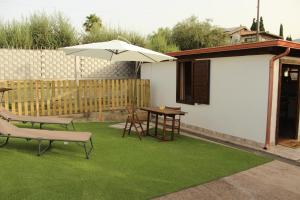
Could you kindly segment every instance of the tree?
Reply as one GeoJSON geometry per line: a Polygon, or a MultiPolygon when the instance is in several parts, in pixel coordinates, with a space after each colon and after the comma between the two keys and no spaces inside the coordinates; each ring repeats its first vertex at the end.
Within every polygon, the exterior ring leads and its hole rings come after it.
{"type": "Polygon", "coordinates": [[[157,32],[155,32],[151,35],[148,36],[148,41],[149,41],[146,47],[155,51],[161,52],[163,53],[175,51],[179,50],[177,46],[173,43],[172,38],[172,30],[168,28],[159,28],[157,32]]]}
{"type": "Polygon", "coordinates": [[[252,31],[256,31],[257,27],[257,25],[256,18],[253,18],[253,20],[250,30],[252,31]]]}
{"type": "Polygon", "coordinates": [[[280,28],[279,35],[280,36],[283,38],[283,26],[284,25],[280,24],[280,28]]]}
{"type": "Polygon", "coordinates": [[[265,32],[264,21],[263,22],[263,17],[260,17],[260,22],[259,31],[265,32]]]}
{"type": "Polygon", "coordinates": [[[292,41],[292,39],[291,35],[290,35],[286,37],[287,42],[288,41],[292,41]]]}
{"type": "Polygon", "coordinates": [[[207,20],[201,23],[196,16],[192,16],[178,23],[173,27],[172,32],[172,41],[182,50],[201,48],[208,47],[219,46],[225,44],[228,38],[228,37],[221,28],[212,25],[211,20],[207,20]]]}
{"type": "Polygon", "coordinates": [[[92,31],[91,30],[95,25],[99,27],[100,29],[102,26],[102,21],[99,17],[94,14],[90,14],[90,15],[86,17],[86,20],[83,25],[84,27],[86,32],[92,31]]]}

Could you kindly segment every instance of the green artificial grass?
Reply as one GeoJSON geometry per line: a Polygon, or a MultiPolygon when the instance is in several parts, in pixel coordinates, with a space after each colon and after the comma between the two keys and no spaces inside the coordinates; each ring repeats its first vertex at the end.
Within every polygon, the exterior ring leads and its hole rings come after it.
{"type": "MultiPolygon", "coordinates": [[[[140,142],[134,133],[125,138],[121,137],[122,130],[109,128],[110,123],[77,123],[75,128],[79,131],[88,131],[93,133],[94,149],[89,160],[84,159],[83,147],[73,143],[65,144],[61,142],[54,143],[53,148],[40,157],[36,156],[37,142],[33,141],[28,142],[18,139],[11,139],[9,144],[5,147],[0,149],[0,199],[56,200],[63,199],[82,199],[87,200],[98,199],[148,199],[214,180],[270,161],[270,159],[239,150],[208,142],[182,136],[177,136],[174,142],[159,142],[156,138],[146,137],[140,142]]],[[[49,129],[63,130],[63,128],[56,126],[44,126],[49,129]]]]}

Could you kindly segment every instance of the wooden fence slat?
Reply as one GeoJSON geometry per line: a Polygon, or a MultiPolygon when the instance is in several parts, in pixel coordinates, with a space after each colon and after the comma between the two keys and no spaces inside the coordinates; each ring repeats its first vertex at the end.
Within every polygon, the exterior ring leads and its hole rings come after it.
{"type": "Polygon", "coordinates": [[[24,98],[24,113],[26,116],[29,115],[28,108],[28,89],[27,91],[28,86],[28,82],[25,80],[23,83],[24,98]]]}
{"type": "MultiPolygon", "coordinates": [[[[9,110],[9,99],[8,92],[5,92],[4,97],[5,105],[5,109],[8,110],[9,110]]],[[[8,81],[5,81],[4,84],[6,88],[10,87],[8,85],[8,81]]]]}
{"type": "Polygon", "coordinates": [[[99,93],[99,91],[98,93],[99,89],[99,82],[96,80],[93,81],[94,89],[94,99],[93,97],[94,103],[94,112],[96,112],[100,109],[97,108],[99,107],[98,105],[99,101],[98,103],[99,93]]]}
{"type": "Polygon", "coordinates": [[[51,114],[51,83],[52,82],[48,81],[46,83],[45,81],[46,87],[46,93],[45,91],[46,97],[46,111],[48,112],[46,112],[49,117],[51,114]]]}
{"type": "Polygon", "coordinates": [[[74,101],[73,97],[74,91],[73,84],[72,82],[74,81],[69,80],[68,83],[68,94],[69,92],[68,98],[69,96],[68,101],[69,110],[68,112],[69,114],[73,114],[73,99],[74,101]]]}
{"type": "Polygon", "coordinates": [[[63,114],[67,114],[68,112],[68,101],[67,97],[68,97],[67,85],[67,81],[65,80],[62,81],[63,85],[63,89],[62,87],[63,91],[62,93],[63,107],[63,114]]]}
{"type": "Polygon", "coordinates": [[[34,104],[35,106],[34,98],[35,94],[34,89],[34,81],[31,81],[29,82],[30,86],[30,93],[29,91],[30,97],[30,115],[33,116],[35,115],[35,109],[34,104]]]}
{"type": "Polygon", "coordinates": [[[82,93],[82,87],[83,81],[79,81],[79,99],[78,97],[79,101],[79,105],[80,113],[83,113],[83,108],[82,93]]]}
{"type": "Polygon", "coordinates": [[[41,103],[41,115],[44,116],[45,114],[45,94],[44,89],[45,83],[44,81],[40,81],[40,94],[41,98],[40,103],[41,101],[40,105],[41,103]]]}
{"type": "Polygon", "coordinates": [[[57,101],[56,85],[56,81],[52,81],[51,84],[51,89],[52,105],[52,114],[55,115],[56,115],[57,111],[57,104],[56,99],[57,101]]]}
{"type": "Polygon", "coordinates": [[[102,91],[103,100],[103,104],[102,102],[103,107],[102,110],[105,110],[106,109],[107,101],[107,91],[106,86],[107,88],[106,80],[103,80],[102,82],[103,84],[102,89],[103,93],[102,91]]]}
{"type": "Polygon", "coordinates": [[[92,112],[93,112],[94,107],[93,104],[93,95],[94,97],[93,90],[93,82],[94,81],[90,80],[86,83],[88,83],[88,95],[89,99],[88,97],[89,101],[89,110],[87,111],[92,112]]]}
{"type": "Polygon", "coordinates": [[[99,97],[98,99],[99,103],[98,101],[99,109],[99,121],[102,121],[103,119],[102,107],[103,103],[103,86],[102,82],[104,81],[100,80],[99,80],[97,85],[99,86],[98,89],[98,93],[99,97]]]}
{"type": "Polygon", "coordinates": [[[73,90],[74,102],[74,114],[78,113],[78,103],[79,95],[78,91],[77,82],[75,81],[73,81],[73,85],[74,91],[73,90]]]}
{"type": "Polygon", "coordinates": [[[18,107],[17,111],[19,115],[20,115],[24,114],[22,112],[22,102],[21,98],[22,96],[21,91],[22,93],[21,88],[21,82],[19,81],[17,81],[17,101],[18,101],[17,103],[18,107]]]}
{"type": "Polygon", "coordinates": [[[57,92],[58,106],[58,111],[59,115],[62,115],[62,96],[61,85],[61,81],[57,81],[57,92]]]}
{"type": "Polygon", "coordinates": [[[88,101],[87,96],[88,92],[87,89],[87,85],[88,81],[86,79],[84,82],[84,94],[83,92],[84,96],[84,112],[87,113],[88,111],[88,101]]]}

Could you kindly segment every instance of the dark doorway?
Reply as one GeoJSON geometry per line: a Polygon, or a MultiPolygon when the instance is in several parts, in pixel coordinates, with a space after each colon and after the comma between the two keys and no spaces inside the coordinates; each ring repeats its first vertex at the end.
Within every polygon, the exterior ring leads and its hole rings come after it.
{"type": "Polygon", "coordinates": [[[278,124],[277,131],[277,136],[279,140],[286,139],[297,139],[298,135],[299,111],[299,66],[295,65],[282,64],[281,73],[281,78],[279,86],[279,95],[280,95],[278,124]]]}

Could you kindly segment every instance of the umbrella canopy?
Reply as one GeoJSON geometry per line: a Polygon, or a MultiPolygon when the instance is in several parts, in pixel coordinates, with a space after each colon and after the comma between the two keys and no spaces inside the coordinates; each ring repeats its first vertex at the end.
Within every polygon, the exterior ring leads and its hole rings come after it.
{"type": "Polygon", "coordinates": [[[117,40],[111,40],[113,41],[86,44],[60,48],[68,55],[83,56],[94,57],[103,59],[111,61],[125,61],[146,62],[157,62],[169,60],[175,60],[176,58],[157,52],[144,48],[127,43],[123,41],[117,40]]]}

